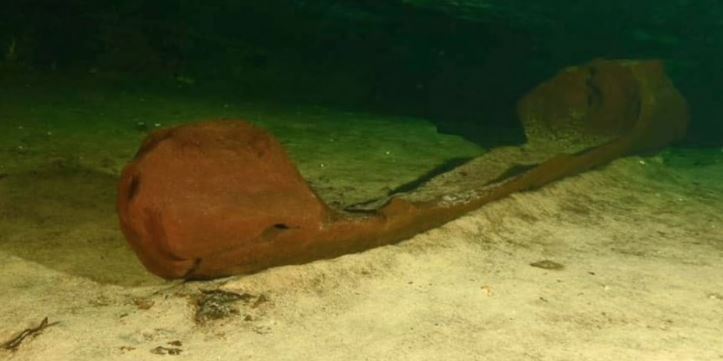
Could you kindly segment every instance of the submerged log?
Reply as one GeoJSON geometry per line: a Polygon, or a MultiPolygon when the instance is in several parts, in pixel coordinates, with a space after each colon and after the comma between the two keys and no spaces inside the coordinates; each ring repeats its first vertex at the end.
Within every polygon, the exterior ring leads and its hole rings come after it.
{"type": "Polygon", "coordinates": [[[423,187],[416,192],[392,197],[380,207],[364,213],[352,213],[330,208],[318,197],[301,176],[278,141],[265,131],[243,121],[215,121],[186,125],[153,133],[143,143],[137,155],[123,171],[119,187],[117,206],[122,231],[147,270],[165,278],[202,279],[255,272],[272,266],[302,263],[341,255],[399,241],[443,224],[483,205],[513,193],[537,188],[551,182],[607,163],[619,157],[639,152],[656,150],[682,138],[689,122],[686,102],[665,74],[662,64],[656,61],[601,61],[566,69],[519,101],[518,112],[528,135],[528,144],[517,150],[492,151],[475,162],[479,176],[449,193],[446,188],[423,187]],[[502,160],[493,158],[501,154],[508,156],[502,160]]]}

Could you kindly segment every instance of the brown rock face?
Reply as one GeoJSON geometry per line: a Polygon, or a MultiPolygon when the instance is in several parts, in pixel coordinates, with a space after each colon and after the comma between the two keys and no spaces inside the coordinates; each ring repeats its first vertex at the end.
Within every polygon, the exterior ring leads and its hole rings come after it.
{"type": "Polygon", "coordinates": [[[514,192],[528,190],[606,163],[618,157],[636,152],[655,150],[681,138],[688,124],[687,105],[666,75],[660,62],[596,61],[584,66],[566,69],[553,79],[541,85],[520,101],[518,110],[529,137],[528,151],[492,151],[485,157],[504,156],[504,160],[480,158],[466,166],[465,173],[479,175],[479,182],[448,193],[425,189],[415,194],[393,197],[380,208],[363,215],[331,210],[314,193],[302,178],[277,141],[267,133],[243,121],[220,121],[186,125],[153,133],[143,144],[136,157],[124,170],[120,181],[117,205],[122,230],[135,252],[149,271],[166,278],[208,278],[253,272],[278,265],[299,263],[336,256],[398,241],[447,222],[469,211],[514,192]],[[468,169],[475,164],[493,167],[480,170],[468,169]]]}
{"type": "Polygon", "coordinates": [[[648,131],[661,137],[662,141],[658,147],[683,137],[688,123],[687,104],[665,74],[662,63],[655,61],[613,61],[597,60],[585,65],[565,69],[552,79],[540,85],[521,100],[518,105],[518,114],[523,124],[530,146],[557,147],[559,151],[577,151],[604,143],[632,133],[635,128],[649,127],[648,131]]]}
{"type": "Polygon", "coordinates": [[[164,277],[183,277],[192,270],[201,266],[195,263],[214,257],[216,253],[249,244],[266,242],[278,233],[291,229],[320,229],[328,217],[328,210],[319,200],[300,175],[278,142],[265,131],[243,122],[222,121],[189,125],[154,133],[145,142],[133,162],[124,170],[118,196],[118,207],[122,228],[131,245],[149,270],[164,277]]]}

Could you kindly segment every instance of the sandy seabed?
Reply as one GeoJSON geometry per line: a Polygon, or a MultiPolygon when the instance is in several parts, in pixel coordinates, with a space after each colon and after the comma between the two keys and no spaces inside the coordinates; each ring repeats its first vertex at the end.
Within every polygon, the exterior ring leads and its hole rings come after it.
{"type": "MultiPolygon", "coordinates": [[[[51,140],[64,131],[42,123],[34,124],[35,133],[12,122],[3,124],[0,183],[0,343],[47,318],[56,324],[25,340],[15,351],[0,351],[0,359],[17,360],[565,360],[723,360],[723,153],[722,149],[668,150],[655,156],[623,158],[606,167],[554,183],[538,191],[516,194],[399,244],[309,264],[274,268],[257,274],[204,282],[167,282],[148,275],[130,251],[118,229],[113,204],[117,173],[140,139],[132,130],[104,131],[90,127],[87,136],[76,130],[66,131],[78,139],[64,142],[51,140]],[[196,322],[198,296],[214,289],[249,295],[229,306],[226,318],[196,322]],[[546,259],[563,266],[559,269],[546,269],[530,265],[546,259]]],[[[471,156],[478,150],[458,139],[439,135],[424,121],[391,122],[381,120],[323,135],[330,145],[318,151],[311,146],[321,144],[309,134],[278,132],[306,176],[330,203],[354,203],[407,181],[406,174],[423,174],[426,164],[405,172],[405,164],[416,164],[420,153],[438,151],[440,159],[460,156],[453,151],[465,148],[464,156],[471,156]],[[376,156],[349,155],[340,150],[351,148],[349,141],[376,156]],[[390,164],[401,176],[390,182],[390,164]],[[404,130],[404,147],[393,141],[404,130]]],[[[329,120],[350,114],[324,113],[329,120]]],[[[315,127],[306,122],[299,132],[315,127]]],[[[274,118],[263,112],[259,119],[274,118]]]]}

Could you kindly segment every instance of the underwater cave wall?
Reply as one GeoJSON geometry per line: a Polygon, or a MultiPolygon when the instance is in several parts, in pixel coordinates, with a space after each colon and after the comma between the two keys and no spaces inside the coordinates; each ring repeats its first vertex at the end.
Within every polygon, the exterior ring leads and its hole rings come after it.
{"type": "Polygon", "coordinates": [[[111,72],[146,80],[192,79],[193,89],[221,88],[242,97],[311,102],[405,115],[424,116],[434,120],[442,130],[461,134],[490,146],[497,142],[521,142],[521,132],[514,113],[514,102],[534,86],[565,66],[584,63],[593,58],[660,58],[666,61],[670,73],[691,103],[693,118],[690,144],[723,144],[722,71],[717,62],[723,51],[723,5],[714,0],[627,1],[611,0],[606,2],[557,0],[544,2],[524,0],[398,0],[394,1],[308,0],[269,0],[261,2],[178,0],[100,2],[88,0],[24,0],[0,4],[0,44],[4,63],[19,63],[31,68],[72,73],[111,72]]]}

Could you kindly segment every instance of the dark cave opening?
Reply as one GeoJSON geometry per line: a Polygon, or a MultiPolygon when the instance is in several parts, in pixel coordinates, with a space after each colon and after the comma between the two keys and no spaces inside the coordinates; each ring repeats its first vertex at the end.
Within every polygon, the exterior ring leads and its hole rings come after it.
{"type": "Polygon", "coordinates": [[[92,76],[102,72],[118,74],[139,86],[191,84],[194,92],[226,92],[242,98],[314,103],[382,113],[426,117],[435,123],[440,131],[458,134],[488,147],[525,141],[515,113],[516,101],[534,86],[561,68],[597,58],[663,58],[676,82],[690,102],[694,120],[689,138],[689,144],[723,144],[719,85],[723,80],[723,71],[715,64],[723,37],[714,14],[723,13],[723,6],[705,1],[694,4],[658,4],[651,16],[652,1],[633,4],[623,1],[572,6],[556,0],[544,6],[531,2],[490,1],[490,7],[476,10],[456,8],[445,1],[393,1],[271,0],[262,2],[142,1],[130,0],[109,4],[86,0],[30,0],[0,6],[0,39],[3,72],[45,71],[78,76],[92,76]]]}

